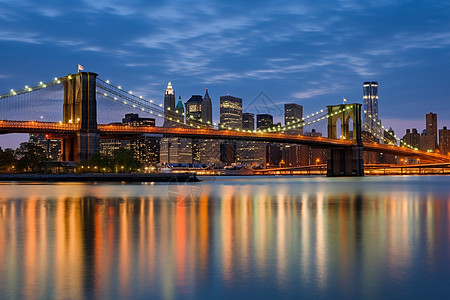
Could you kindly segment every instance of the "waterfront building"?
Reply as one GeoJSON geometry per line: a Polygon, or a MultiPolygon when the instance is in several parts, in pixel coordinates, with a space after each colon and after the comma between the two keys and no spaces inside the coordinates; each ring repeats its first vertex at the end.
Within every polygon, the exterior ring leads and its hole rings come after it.
{"type": "Polygon", "coordinates": [[[47,160],[52,161],[59,161],[61,158],[61,140],[57,139],[50,139],[48,135],[44,134],[30,134],[29,137],[29,143],[31,143],[42,148],[46,157],[47,160]]]}
{"type": "MultiPolygon", "coordinates": [[[[134,157],[139,160],[144,167],[155,166],[159,162],[160,150],[160,141],[161,137],[157,135],[147,134],[137,135],[135,138],[126,141],[122,141],[122,146],[133,151],[134,153],[134,157]]],[[[141,118],[138,114],[130,113],[125,115],[125,118],[122,119],[122,124],[138,127],[145,126],[155,126],[155,118],[141,118]]],[[[114,143],[112,140],[112,146],[114,143]]]]}
{"type": "MultiPolygon", "coordinates": [[[[297,125],[299,122],[303,117],[303,108],[301,105],[294,103],[289,103],[284,105],[285,122],[285,126],[288,126],[294,123],[297,125]]],[[[299,134],[303,134],[303,127],[298,127],[294,128],[286,129],[285,133],[288,134],[293,134],[297,135],[299,134]]]]}
{"type": "Polygon", "coordinates": [[[220,120],[219,129],[229,129],[227,128],[236,129],[242,129],[242,99],[228,95],[226,96],[220,96],[220,120]]]}

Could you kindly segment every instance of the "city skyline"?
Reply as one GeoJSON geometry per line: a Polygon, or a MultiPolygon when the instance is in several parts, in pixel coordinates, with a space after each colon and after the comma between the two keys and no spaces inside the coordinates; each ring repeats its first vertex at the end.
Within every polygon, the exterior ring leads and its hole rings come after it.
{"type": "MultiPolygon", "coordinates": [[[[305,115],[329,104],[339,104],[344,96],[350,102],[363,103],[362,82],[376,80],[379,84],[379,118],[398,135],[403,135],[407,128],[425,129],[424,114],[431,112],[438,113],[438,129],[450,125],[450,112],[445,80],[450,75],[448,46],[450,42],[450,26],[446,20],[450,5],[443,3],[416,2],[414,6],[405,1],[386,1],[361,5],[355,1],[324,1],[315,4],[282,2],[272,3],[223,3],[204,2],[191,4],[188,15],[182,2],[171,2],[165,5],[147,4],[137,1],[128,5],[113,1],[82,2],[59,7],[44,1],[37,8],[28,1],[0,1],[2,8],[0,15],[0,44],[3,50],[3,68],[0,72],[0,93],[76,71],[77,64],[82,64],[86,70],[96,72],[112,82],[162,103],[162,94],[168,82],[172,82],[177,93],[185,101],[192,95],[203,93],[207,87],[212,101],[214,122],[218,122],[220,96],[229,94],[243,99],[243,111],[262,91],[282,110],[284,103],[296,103],[303,106],[305,115]]],[[[273,117],[275,123],[283,120],[282,114],[273,117]]],[[[2,137],[2,148],[7,137],[2,137]]]]}

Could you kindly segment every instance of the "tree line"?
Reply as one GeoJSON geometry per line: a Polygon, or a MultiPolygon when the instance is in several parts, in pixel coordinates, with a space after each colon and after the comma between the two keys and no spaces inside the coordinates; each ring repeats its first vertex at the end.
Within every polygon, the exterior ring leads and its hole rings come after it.
{"type": "MultiPolygon", "coordinates": [[[[3,150],[0,146],[0,173],[16,173],[39,172],[44,172],[46,163],[49,159],[47,156],[44,148],[33,143],[25,142],[20,144],[19,148],[15,149],[8,148],[3,150]]],[[[109,156],[99,153],[92,155],[88,160],[80,162],[77,167],[78,172],[133,172],[139,170],[141,163],[134,156],[134,151],[122,148],[121,148],[114,151],[111,156],[109,156]]]]}

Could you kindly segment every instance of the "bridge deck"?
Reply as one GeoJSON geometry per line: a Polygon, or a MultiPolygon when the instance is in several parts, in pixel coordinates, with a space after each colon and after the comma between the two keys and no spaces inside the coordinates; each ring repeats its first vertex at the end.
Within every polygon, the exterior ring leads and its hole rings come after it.
{"type": "MultiPolygon", "coordinates": [[[[98,125],[98,129],[102,137],[137,134],[159,134],[168,136],[192,138],[213,139],[243,140],[273,142],[295,144],[300,144],[323,148],[350,147],[355,145],[354,141],[349,140],[325,138],[326,137],[316,137],[297,135],[291,135],[280,133],[259,133],[227,130],[207,129],[202,129],[172,128],[145,126],[139,127],[124,125],[109,124],[107,125],[98,125]]],[[[49,134],[57,136],[66,135],[75,135],[79,129],[78,124],[69,124],[50,122],[28,121],[18,121],[0,120],[0,133],[36,133],[49,134]]],[[[363,143],[363,150],[421,159],[425,161],[436,162],[450,162],[450,157],[438,154],[389,145],[383,145],[375,143],[363,143]]]]}

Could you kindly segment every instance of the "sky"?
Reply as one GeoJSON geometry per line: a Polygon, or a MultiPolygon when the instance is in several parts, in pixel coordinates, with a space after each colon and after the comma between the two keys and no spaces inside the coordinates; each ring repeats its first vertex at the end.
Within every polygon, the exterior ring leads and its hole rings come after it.
{"type": "MultiPolygon", "coordinates": [[[[361,0],[273,1],[149,1],[128,0],[62,1],[0,0],[0,48],[1,52],[0,94],[29,85],[77,72],[77,64],[83,65],[86,71],[98,73],[100,77],[144,97],[162,101],[165,88],[171,80],[176,95],[187,101],[192,94],[204,94],[207,87],[213,102],[213,118],[218,121],[219,96],[229,94],[243,99],[244,112],[274,108],[275,119],[281,121],[284,102],[303,104],[305,115],[323,108],[327,105],[342,103],[343,96],[351,103],[362,103],[362,82],[376,80],[379,84],[379,114],[384,125],[393,128],[398,136],[403,136],[406,128],[416,127],[420,132],[425,126],[425,114],[431,112],[438,113],[438,127],[450,126],[450,98],[448,90],[450,77],[450,1],[361,0]],[[266,96],[265,105],[259,104],[261,95],[266,96]]],[[[24,136],[16,135],[0,136],[0,147],[15,147],[24,136]]]]}

